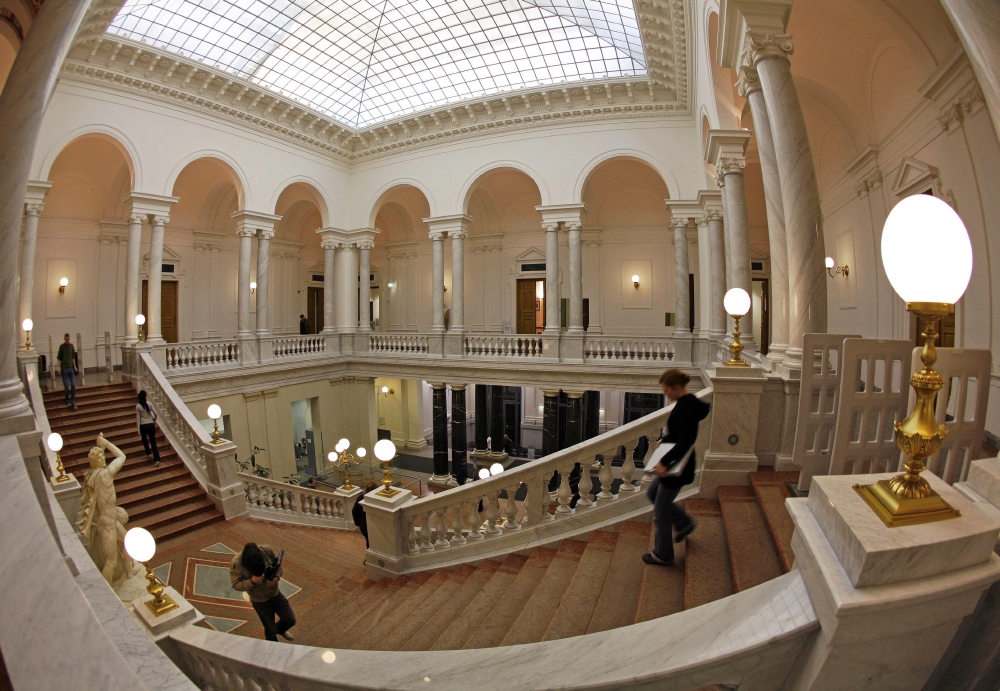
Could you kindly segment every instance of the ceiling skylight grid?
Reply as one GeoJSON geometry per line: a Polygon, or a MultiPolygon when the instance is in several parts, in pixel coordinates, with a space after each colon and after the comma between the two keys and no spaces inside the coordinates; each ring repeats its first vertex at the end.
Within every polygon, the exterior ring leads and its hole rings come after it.
{"type": "Polygon", "coordinates": [[[647,74],[632,0],[281,0],[128,0],[108,31],[192,56],[307,105],[353,127],[360,128],[406,114],[470,98],[524,88],[605,77],[639,76],[647,74]]]}

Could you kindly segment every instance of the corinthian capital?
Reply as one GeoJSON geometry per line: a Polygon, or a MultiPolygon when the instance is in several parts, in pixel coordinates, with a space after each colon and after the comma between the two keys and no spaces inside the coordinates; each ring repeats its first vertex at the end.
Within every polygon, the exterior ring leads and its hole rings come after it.
{"type": "Polygon", "coordinates": [[[468,238],[468,231],[463,229],[461,230],[449,231],[449,236],[453,239],[458,239],[462,240],[468,238]]]}
{"type": "Polygon", "coordinates": [[[146,215],[138,212],[129,213],[128,220],[129,224],[137,223],[141,225],[146,218],[146,215]]]}
{"type": "Polygon", "coordinates": [[[153,226],[165,226],[169,221],[169,215],[150,215],[150,224],[153,226]]]}
{"type": "Polygon", "coordinates": [[[675,229],[681,228],[682,229],[686,229],[688,225],[688,217],[672,217],[671,222],[671,226],[675,229]]]}
{"type": "Polygon", "coordinates": [[[722,213],[720,209],[707,209],[704,215],[704,220],[706,223],[712,221],[722,221],[723,219],[722,213]]]}
{"type": "Polygon", "coordinates": [[[548,232],[557,232],[559,228],[559,222],[544,222],[541,224],[543,231],[548,232]]]}
{"type": "Polygon", "coordinates": [[[716,167],[720,175],[723,176],[734,173],[742,175],[746,166],[746,160],[742,157],[729,157],[725,158],[720,158],[716,167]]]}
{"type": "Polygon", "coordinates": [[[339,246],[337,241],[333,239],[322,239],[321,242],[321,248],[325,250],[336,250],[339,246]]]}
{"type": "Polygon", "coordinates": [[[374,241],[367,240],[357,242],[357,247],[361,250],[370,250],[374,249],[375,245],[374,241]]]}
{"type": "Polygon", "coordinates": [[[40,202],[29,202],[25,204],[25,211],[26,215],[31,216],[39,216],[44,208],[44,204],[40,202]]]}
{"type": "Polygon", "coordinates": [[[756,69],[749,65],[744,65],[739,68],[739,77],[737,83],[738,93],[744,97],[748,97],[751,93],[762,90],[762,86],[756,69]]]}
{"type": "Polygon", "coordinates": [[[236,235],[240,237],[253,237],[255,233],[255,229],[245,224],[238,224],[237,226],[236,235]]]}
{"type": "Polygon", "coordinates": [[[565,224],[567,231],[580,231],[583,227],[583,223],[574,221],[575,222],[569,222],[565,224]]]}
{"type": "Polygon", "coordinates": [[[751,63],[755,68],[762,60],[779,58],[787,60],[790,55],[794,52],[794,48],[791,35],[787,34],[776,35],[747,31],[747,42],[751,63]]]}
{"type": "Polygon", "coordinates": [[[440,231],[432,231],[428,234],[433,243],[435,241],[443,241],[447,233],[440,231]]]}
{"type": "Polygon", "coordinates": [[[261,228],[257,230],[257,234],[258,240],[271,240],[274,236],[274,229],[267,229],[261,228]]]}

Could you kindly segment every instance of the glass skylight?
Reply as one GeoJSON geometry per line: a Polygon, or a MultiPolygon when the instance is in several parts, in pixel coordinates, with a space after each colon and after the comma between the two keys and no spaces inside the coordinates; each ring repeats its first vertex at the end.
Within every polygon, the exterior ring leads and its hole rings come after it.
{"type": "Polygon", "coordinates": [[[631,0],[127,0],[108,32],[188,55],[311,107],[357,129],[392,118],[465,99],[536,86],[589,79],[646,75],[638,23],[631,0]]]}

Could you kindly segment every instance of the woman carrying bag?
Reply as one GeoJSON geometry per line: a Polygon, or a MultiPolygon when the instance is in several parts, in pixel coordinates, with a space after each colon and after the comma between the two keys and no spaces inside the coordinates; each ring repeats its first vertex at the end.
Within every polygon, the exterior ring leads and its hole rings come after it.
{"type": "Polygon", "coordinates": [[[680,543],[695,529],[696,523],[682,508],[673,503],[681,488],[694,481],[696,464],[694,446],[697,439],[699,422],[707,416],[711,406],[686,391],[690,377],[678,369],[669,369],[662,374],[659,383],[668,401],[675,404],[667,420],[667,432],[659,442],[673,445],[663,456],[654,468],[656,476],[647,489],[647,497],[654,506],[655,544],[653,552],[644,554],[642,558],[646,564],[669,566],[674,562],[674,542],[680,543]],[[672,538],[672,528],[676,530],[676,537],[672,538]]]}

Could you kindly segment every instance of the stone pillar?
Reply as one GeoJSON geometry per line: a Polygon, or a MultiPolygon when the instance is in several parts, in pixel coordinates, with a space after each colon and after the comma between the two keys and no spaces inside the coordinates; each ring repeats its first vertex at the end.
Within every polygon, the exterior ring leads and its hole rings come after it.
{"type": "Polygon", "coordinates": [[[447,385],[443,383],[433,383],[432,388],[432,424],[433,446],[433,474],[428,481],[437,484],[447,484],[452,478],[449,472],[448,461],[448,428],[446,394],[447,385]]]}
{"type": "Polygon", "coordinates": [[[51,187],[53,183],[45,182],[29,182],[24,207],[25,218],[20,260],[19,291],[19,317],[15,331],[20,332],[21,325],[25,319],[32,319],[33,281],[33,275],[39,216],[44,207],[43,200],[45,195],[51,187]]]}
{"type": "Polygon", "coordinates": [[[430,237],[432,245],[432,333],[445,333],[444,310],[444,264],[443,243],[445,232],[431,232],[430,237]]]}
{"type": "Polygon", "coordinates": [[[559,251],[558,236],[559,224],[554,222],[549,222],[541,224],[546,235],[546,268],[545,291],[545,326],[543,332],[549,335],[559,335],[561,330],[561,309],[559,283],[559,251]]]}
{"type": "Polygon", "coordinates": [[[504,386],[493,385],[491,387],[491,409],[490,438],[491,444],[490,455],[491,459],[503,459],[507,457],[503,447],[504,425],[504,386]]]}
{"type": "Polygon", "coordinates": [[[370,293],[370,281],[371,273],[370,254],[375,245],[373,241],[362,240],[358,243],[360,264],[359,271],[359,332],[371,332],[370,305],[371,300],[370,293]]]}
{"type": "Polygon", "coordinates": [[[465,320],[464,309],[465,305],[464,294],[465,283],[464,278],[464,240],[468,234],[464,228],[460,230],[450,231],[452,255],[452,309],[449,332],[461,333],[465,331],[465,320]]]}
{"type": "Polygon", "coordinates": [[[784,367],[790,370],[800,370],[802,366],[802,337],[804,333],[822,333],[827,331],[827,278],[825,270],[825,247],[817,180],[804,118],[790,70],[789,55],[794,51],[790,35],[750,32],[746,35],[752,65],[757,71],[761,82],[774,140],[787,239],[789,292],[788,313],[788,344],[784,367]]]}
{"type": "Polygon", "coordinates": [[[583,440],[584,427],[583,410],[583,400],[584,392],[573,392],[567,391],[568,406],[565,433],[565,438],[562,447],[567,448],[579,443],[583,440]]]}
{"type": "Polygon", "coordinates": [[[335,319],[335,263],[337,242],[329,238],[325,238],[320,242],[324,252],[324,327],[322,332],[328,334],[336,332],[335,319]]]}
{"type": "Polygon", "coordinates": [[[689,283],[689,263],[687,234],[688,218],[674,217],[672,221],[674,236],[675,264],[675,335],[690,336],[691,328],[689,314],[690,306],[689,283]]]}
{"type": "Polygon", "coordinates": [[[125,321],[126,343],[132,344],[138,342],[138,325],[134,322],[140,308],[141,292],[139,276],[139,272],[141,261],[141,248],[143,213],[132,213],[129,217],[129,225],[127,245],[125,286],[125,321]]]}
{"type": "Polygon", "coordinates": [[[487,440],[489,436],[490,423],[489,414],[489,398],[491,394],[490,387],[486,385],[475,384],[475,444],[474,457],[484,457],[488,456],[487,440]]]}
{"type": "Polygon", "coordinates": [[[162,263],[164,235],[164,226],[169,221],[169,217],[165,215],[150,215],[151,235],[148,268],[147,291],[148,309],[147,319],[148,333],[147,342],[154,344],[163,343],[161,316],[162,311],[161,294],[162,263]]]}
{"type": "Polygon", "coordinates": [[[256,281],[257,285],[256,294],[256,336],[270,336],[269,310],[269,273],[270,241],[273,236],[273,230],[259,229],[257,233],[257,270],[256,281]]]}
{"type": "Polygon", "coordinates": [[[760,401],[766,381],[764,371],[757,366],[745,367],[730,367],[719,365],[708,373],[714,389],[711,427],[707,432],[709,440],[701,473],[699,497],[716,499],[718,485],[749,485],[748,473],[757,471],[758,459],[755,452],[758,429],[760,401]]]}
{"type": "Polygon", "coordinates": [[[583,320],[583,291],[582,268],[582,223],[576,222],[566,223],[568,234],[569,256],[570,291],[569,314],[569,322],[568,333],[572,335],[584,335],[583,320]]]}
{"type": "Polygon", "coordinates": [[[559,450],[559,445],[558,441],[559,433],[559,400],[560,392],[557,390],[543,390],[544,401],[543,410],[543,431],[542,454],[543,458],[559,450]]]}
{"type": "Polygon", "coordinates": [[[712,294],[712,267],[711,244],[707,217],[703,214],[699,214],[695,219],[698,237],[698,258],[700,270],[700,278],[698,288],[698,305],[697,312],[698,336],[702,338],[710,338],[711,334],[712,294]]]}
{"type": "Polygon", "coordinates": [[[600,435],[600,391],[588,391],[584,393],[585,413],[583,431],[583,441],[600,435]]]}
{"type": "Polygon", "coordinates": [[[767,358],[776,363],[783,360],[788,346],[788,256],[780,177],[770,119],[757,72],[751,67],[745,65],[740,69],[739,93],[748,99],[751,107],[762,172],[768,226],[770,273],[770,341],[767,358]]]}
{"type": "Polygon", "coordinates": [[[710,244],[711,262],[711,273],[710,278],[712,286],[711,305],[711,332],[713,337],[723,339],[728,330],[727,318],[723,301],[726,290],[726,263],[723,219],[721,210],[711,209],[706,214],[710,244]]]}
{"type": "Polygon", "coordinates": [[[359,260],[357,244],[351,243],[341,243],[338,248],[340,251],[336,253],[336,266],[335,270],[336,286],[335,294],[336,298],[335,318],[337,331],[341,333],[354,333],[358,327],[358,292],[359,260]]]}
{"type": "Polygon", "coordinates": [[[468,462],[466,412],[466,385],[451,385],[452,400],[451,411],[452,416],[451,425],[451,470],[456,483],[461,486],[468,478],[468,462]]]}
{"type": "Polygon", "coordinates": [[[253,229],[245,226],[237,226],[237,234],[239,241],[238,289],[238,328],[237,333],[239,337],[247,338],[251,336],[250,321],[250,272],[253,229]]]}

